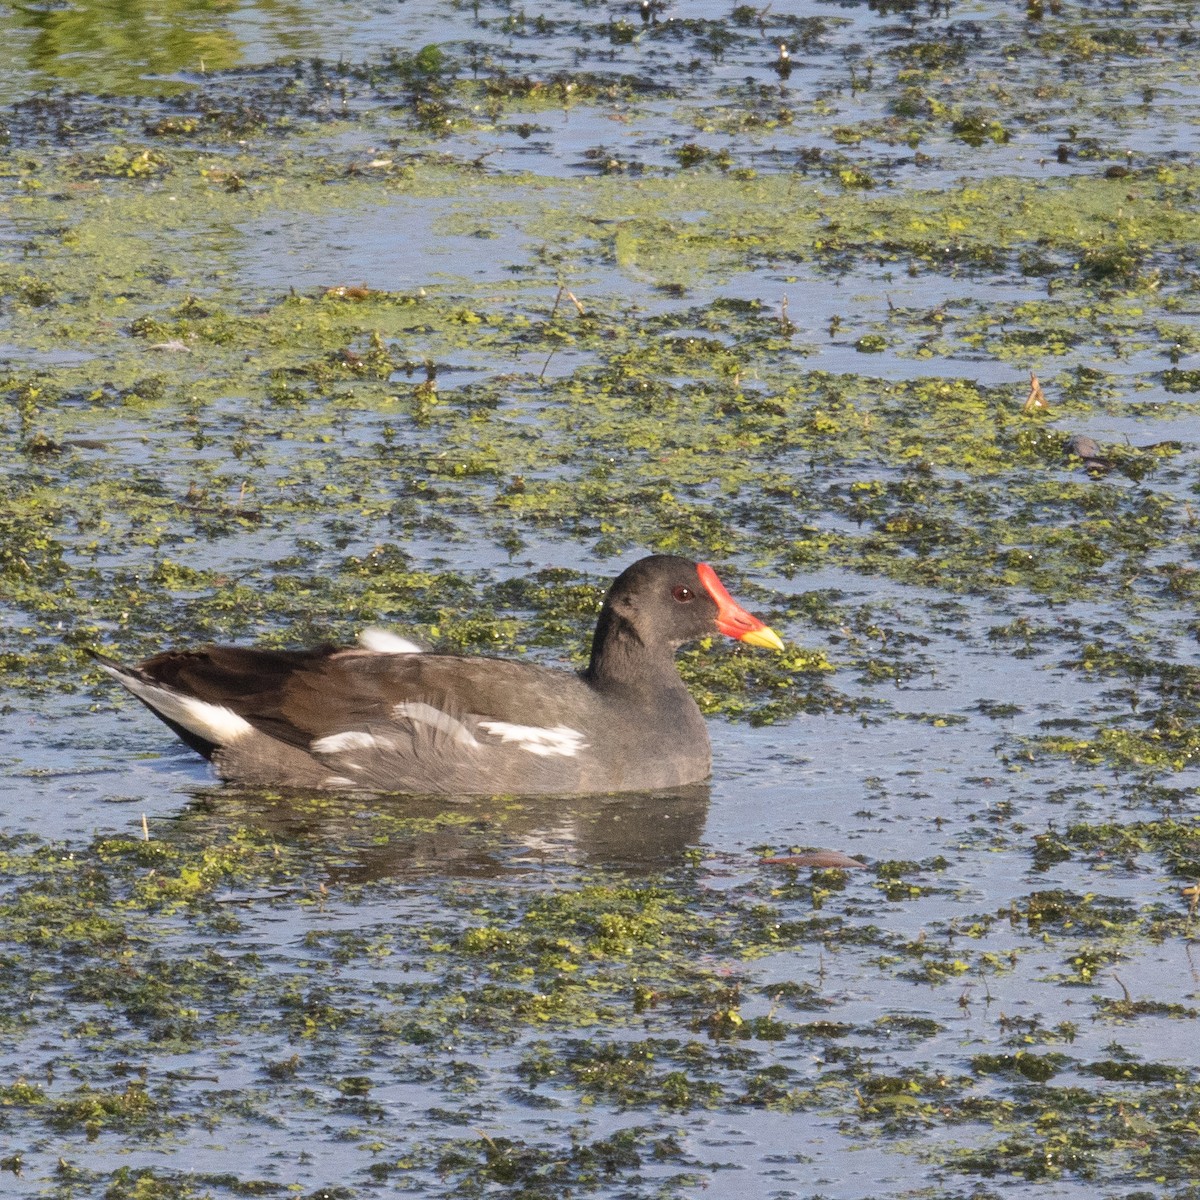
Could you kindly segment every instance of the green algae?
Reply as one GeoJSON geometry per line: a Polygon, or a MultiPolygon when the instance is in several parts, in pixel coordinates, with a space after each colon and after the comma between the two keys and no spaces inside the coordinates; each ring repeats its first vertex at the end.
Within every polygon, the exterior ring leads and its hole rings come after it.
{"type": "MultiPolygon", "coordinates": [[[[713,558],[737,595],[803,641],[775,659],[714,643],[685,652],[680,667],[706,712],[760,724],[834,715],[977,732],[978,721],[902,694],[943,670],[946,647],[1044,662],[1095,697],[1063,714],[993,696],[977,701],[1012,789],[990,806],[966,779],[958,843],[1008,855],[1004,906],[979,913],[940,853],[878,862],[868,873],[734,870],[713,888],[699,853],[664,877],[567,870],[521,803],[503,798],[455,809],[316,797],[207,795],[150,841],[105,836],[82,846],[6,840],[0,864],[0,1033],[57,1032],[47,1074],[0,1081],[0,1121],[18,1149],[0,1165],[15,1173],[51,1137],[138,1144],[313,1112],[363,1156],[326,1195],[414,1185],[465,1194],[553,1195],[631,1187],[683,1195],[708,1177],[674,1125],[762,1109],[929,1160],[946,1178],[1008,1187],[1054,1180],[1185,1196],[1194,1176],[1195,1060],[1158,1061],[1088,1033],[1195,1020],[1195,1005],[1161,991],[1150,956],[1191,949],[1196,929],[1182,889],[1196,880],[1194,668],[1180,664],[1196,590],[1192,447],[1106,443],[1103,472],[1068,453],[1068,434],[1110,421],[1194,421],[1196,169],[1166,154],[1123,155],[1138,106],[1111,107],[1103,140],[1062,132],[1097,109],[1097,78],[1138,94],[1165,74],[1152,45],[1183,44],[1183,6],[1123,14],[1117,29],[1074,5],[1032,5],[999,28],[1005,54],[985,59],[990,31],[944,30],[916,5],[877,5],[889,31],[813,99],[782,77],[694,107],[685,75],[535,74],[434,47],[360,64],[313,61],[204,83],[142,123],[63,99],[5,114],[22,149],[0,165],[0,220],[21,240],[0,266],[3,375],[0,584],[7,607],[0,670],[12,706],[79,689],[107,708],[82,646],[135,657],[175,641],[248,639],[281,646],[353,635],[383,618],[444,649],[582,661],[606,572],[516,565],[532,545],[585,546],[596,560],[657,548],[713,558]],[[244,253],[290,220],[364,222],[381,213],[491,259],[491,278],[471,279],[456,252],[422,258],[415,283],[365,286],[335,259],[302,289],[242,273],[244,253]],[[528,138],[581,109],[634,120],[665,100],[687,127],[649,168],[645,147],[587,147],[577,176],[499,175],[451,140],[526,121],[528,138]],[[1032,130],[1075,175],[979,173],[1032,130]],[[522,1133],[491,1119],[504,1092],[529,1114],[566,1109],[557,1132],[522,1133]],[[380,1098],[395,1083],[425,1086],[434,1104],[409,1132],[380,1098]],[[212,1046],[240,1083],[190,1089],[182,1075],[212,1046]],[[978,154],[979,168],[952,180],[929,169],[945,140],[978,154]],[[436,562],[440,551],[483,544],[506,569],[436,562]],[[771,161],[763,141],[797,134],[834,143],[771,161]],[[845,276],[835,312],[806,312],[809,288],[845,276]],[[786,303],[746,299],[745,272],[783,286],[786,303]],[[1041,374],[1051,413],[1023,413],[1030,369],[1041,374]],[[895,591],[841,595],[809,570],[895,591]],[[890,298],[899,280],[934,287],[929,304],[890,298]],[[624,1126],[603,1136],[574,1120],[589,1107],[624,1126]],[[33,136],[34,119],[76,128],[63,145],[33,136]],[[847,1016],[848,994],[873,996],[871,1018],[847,1016]],[[368,130],[380,150],[329,149],[368,130]],[[1015,996],[1055,1016],[1006,1011],[1015,996]]],[[[482,22],[529,49],[554,36],[741,63],[769,31],[820,60],[843,23],[738,9],[729,21],[648,23],[487,12],[482,22]]],[[[263,1194],[300,1183],[128,1167],[89,1171],[69,1148],[53,1187],[116,1197],[263,1194]]]]}
{"type": "MultiPolygon", "coordinates": [[[[17,913],[62,875],[105,880],[138,930],[133,940],[78,942],[65,920],[50,938],[22,939],[23,919],[5,920],[5,942],[23,946],[23,970],[6,978],[6,993],[38,980],[44,1020],[70,1020],[64,1051],[76,1062],[69,1084],[12,1080],[0,1088],[5,1113],[89,1138],[162,1136],[223,1119],[220,1091],[189,1096],[172,1064],[215,1035],[291,1049],[291,1057],[265,1066],[276,1090],[304,1089],[328,1077],[323,1048],[374,1050],[364,1070],[339,1076],[332,1094],[360,1105],[393,1073],[419,1078],[449,1096],[473,1094],[482,1084],[457,1057],[462,1048],[502,1034],[521,1048],[510,1081],[533,1104],[567,1091],[634,1113],[679,1114],[759,1107],[779,1112],[833,1113],[875,1136],[896,1139],[932,1124],[994,1124],[1011,1147],[1058,1120],[1064,1148],[1078,1145],[1074,1122],[1098,1104],[1146,1116],[1174,1143],[1195,1116],[1178,1101],[1194,1070],[1119,1054],[1082,1060],[1050,1046],[1073,1041],[1067,1030],[1017,1024],[1013,1052],[975,1054],[968,1066],[989,1088],[977,1092],[970,1076],[888,1068],[899,1034],[918,1045],[938,1035],[940,1026],[895,1013],[865,1027],[779,1016],[779,1005],[810,1005],[794,981],[767,984],[768,1011],[747,987],[749,966],[765,942],[773,953],[809,940],[847,955],[862,936],[842,941],[836,931],[848,912],[814,924],[802,916],[812,897],[753,881],[718,897],[691,871],[636,884],[565,877],[530,885],[445,889],[438,910],[354,932],[314,925],[299,941],[264,954],[238,923],[213,924],[212,915],[232,877],[241,887],[241,920],[311,903],[312,893],[279,886],[335,865],[345,848],[290,850],[243,829],[235,838],[138,842],[106,838],[65,858],[52,847],[31,844],[3,861],[3,890],[17,913]],[[816,1079],[772,1058],[772,1047],[796,1039],[823,1044],[825,1065],[816,1079]],[[1083,1104],[1079,1088],[1058,1082],[1070,1072],[1103,1079],[1112,1090],[1083,1104]],[[162,871],[171,879],[199,881],[169,903],[144,885],[162,871]],[[112,1062],[151,1056],[157,1065],[133,1080],[111,1079],[112,1062]],[[1164,1086],[1175,1088],[1176,1105],[1166,1109],[1164,1086]],[[633,1039],[613,1036],[620,1028],[643,1031],[633,1039]]],[[[452,1132],[459,1119],[447,1114],[448,1130],[422,1146],[380,1128],[356,1135],[378,1147],[369,1178],[400,1180],[428,1166],[432,1152],[450,1173],[482,1170],[495,1183],[543,1172],[548,1160],[527,1143],[489,1136],[475,1146],[492,1146],[480,1165],[452,1132]]],[[[1060,952],[1071,939],[1106,936],[1126,945],[1125,921],[1145,919],[1114,900],[1042,894],[1029,897],[1030,944],[1060,952]]],[[[985,969],[994,952],[932,937],[906,946],[887,936],[897,966],[914,956],[924,961],[926,983],[953,987],[952,975],[985,969]],[[963,962],[950,976],[931,968],[950,953],[963,962]]],[[[1136,1175],[1148,1162],[1144,1146],[1105,1136],[1094,1144],[1118,1170],[1136,1175]]],[[[1026,1155],[997,1156],[993,1170],[1020,1178],[1032,1168],[1026,1155]]],[[[945,1161],[952,1169],[978,1174],[978,1159],[955,1150],[945,1161]]],[[[95,904],[86,887],[58,889],[84,913],[95,904]]],[[[1087,1180],[1089,1158],[1058,1163],[1054,1170],[1087,1180]]],[[[242,1093],[238,1108],[260,1113],[269,1093],[242,1093]]],[[[896,878],[916,864],[892,864],[880,876],[896,878]]]]}

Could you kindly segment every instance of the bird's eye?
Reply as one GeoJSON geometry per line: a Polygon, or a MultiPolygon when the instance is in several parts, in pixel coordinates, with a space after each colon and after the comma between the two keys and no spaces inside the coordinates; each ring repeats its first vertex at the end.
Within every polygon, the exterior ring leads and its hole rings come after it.
{"type": "Polygon", "coordinates": [[[683,585],[679,585],[674,588],[672,594],[676,601],[682,603],[688,603],[694,598],[694,594],[691,589],[683,585]]]}

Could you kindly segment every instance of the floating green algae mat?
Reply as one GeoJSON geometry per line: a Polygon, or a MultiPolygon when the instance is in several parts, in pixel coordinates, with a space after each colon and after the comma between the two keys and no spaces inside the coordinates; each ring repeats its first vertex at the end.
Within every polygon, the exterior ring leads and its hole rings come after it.
{"type": "Polygon", "coordinates": [[[17,64],[0,85],[0,730],[0,1192],[22,1197],[451,1196],[1196,1196],[1198,648],[1200,358],[1194,5],[896,3],[607,11],[565,0],[533,11],[433,2],[387,11],[193,5],[9,11],[0,24],[17,64]],[[662,796],[460,801],[235,792],[212,785],[200,764],[97,678],[83,647],[134,659],[169,644],[218,639],[301,645],[387,623],[443,649],[581,663],[606,580],[649,549],[706,557],[790,642],[775,658],[715,644],[685,650],[680,666],[711,721],[717,763],[712,784],[662,796]],[[813,849],[854,855],[862,869],[802,866],[813,849]]]}
{"type": "MultiPolygon", "coordinates": [[[[79,1147],[78,1188],[113,1187],[124,1177],[82,1167],[107,1148],[133,1143],[169,1169],[130,1169],[175,1195],[286,1191],[287,1170],[308,1170],[286,1133],[315,1121],[350,1195],[384,1181],[441,1192],[499,1183],[549,1195],[555,1187],[602,1188],[636,1180],[686,1193],[698,1168],[685,1133],[728,1118],[752,1132],[756,1111],[865,1145],[897,1146],[932,1126],[973,1142],[942,1160],[942,1169],[1011,1178],[1092,1180],[1116,1168],[1132,1178],[1191,1169],[1195,1068],[1148,1060],[1127,1047],[1141,1021],[1188,1026],[1198,1009],[1133,998],[1107,1005],[1085,991],[1073,1019],[1003,1011],[1020,988],[1036,984],[1054,1013],[1070,1013],[1071,992],[1091,983],[1100,963],[1127,963],[1141,941],[1160,947],[1190,935],[1187,914],[1057,890],[1015,895],[1010,911],[933,922],[919,940],[885,926],[901,912],[888,879],[905,878],[915,895],[940,891],[938,863],[878,864],[861,887],[836,870],[814,880],[746,865],[734,889],[712,889],[712,869],[699,863],[650,878],[517,870],[504,882],[438,882],[450,863],[402,882],[369,874],[372,834],[397,843],[433,833],[397,825],[383,813],[362,817],[359,848],[318,847],[244,824],[232,835],[200,823],[160,841],[100,837],[65,860],[57,848],[29,844],[5,852],[6,1040],[18,1040],[59,1024],[64,1040],[2,1086],[6,1126],[20,1132],[31,1164],[45,1146],[79,1147]],[[947,1071],[943,1041],[977,1007],[991,1052],[972,1051],[947,1071]],[[278,1147],[266,1177],[201,1168],[241,1146],[278,1147]],[[940,1019],[914,1020],[902,998],[919,986],[927,1004],[944,988],[956,996],[940,1019]],[[570,1133],[571,1156],[537,1139],[479,1132],[542,1124],[570,1133]],[[843,993],[854,979],[883,993],[868,1005],[843,993]],[[326,888],[347,855],[364,873],[326,888]],[[498,1145],[526,1166],[497,1171],[498,1145]],[[287,941],[263,941],[270,928],[288,930],[287,941]],[[1129,1120],[1156,1137],[1132,1137],[1129,1120]]],[[[338,803],[293,812],[336,823],[338,803]]]]}

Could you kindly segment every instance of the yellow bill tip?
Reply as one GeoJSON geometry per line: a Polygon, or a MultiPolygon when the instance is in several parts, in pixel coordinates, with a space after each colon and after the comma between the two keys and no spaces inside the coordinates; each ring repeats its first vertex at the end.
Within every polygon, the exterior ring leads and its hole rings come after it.
{"type": "Polygon", "coordinates": [[[765,625],[761,628],[752,630],[742,635],[739,640],[750,645],[780,651],[785,649],[784,641],[771,629],[765,625]]]}

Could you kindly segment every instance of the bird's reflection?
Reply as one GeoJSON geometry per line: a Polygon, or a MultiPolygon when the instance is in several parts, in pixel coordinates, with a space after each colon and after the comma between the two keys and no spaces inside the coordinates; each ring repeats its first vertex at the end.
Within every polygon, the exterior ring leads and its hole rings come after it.
{"type": "Polygon", "coordinates": [[[193,801],[177,820],[175,835],[209,842],[240,829],[267,836],[307,857],[330,884],[352,885],[415,877],[492,878],[541,866],[609,867],[636,873],[666,870],[682,863],[702,837],[710,800],[708,782],[660,791],[587,796],[477,797],[449,800],[445,797],[350,795],[315,792],[212,787],[193,793],[193,801]]]}

